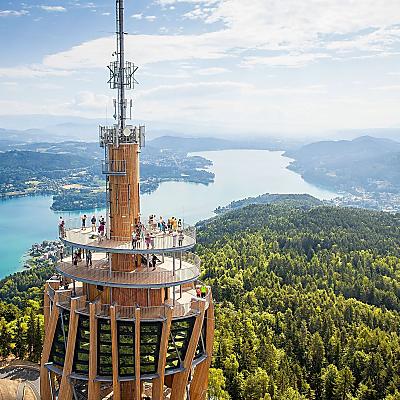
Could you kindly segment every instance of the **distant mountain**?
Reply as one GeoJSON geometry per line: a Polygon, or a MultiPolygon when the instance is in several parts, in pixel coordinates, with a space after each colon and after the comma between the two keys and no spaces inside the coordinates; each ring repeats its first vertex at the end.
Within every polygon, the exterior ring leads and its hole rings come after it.
{"type": "Polygon", "coordinates": [[[389,139],[384,139],[367,136],[363,136],[350,141],[345,140],[335,141],[323,141],[306,145],[297,150],[287,151],[285,155],[294,159],[289,168],[301,174],[304,179],[312,183],[332,189],[353,192],[365,191],[374,192],[400,192],[400,143],[389,139]]]}

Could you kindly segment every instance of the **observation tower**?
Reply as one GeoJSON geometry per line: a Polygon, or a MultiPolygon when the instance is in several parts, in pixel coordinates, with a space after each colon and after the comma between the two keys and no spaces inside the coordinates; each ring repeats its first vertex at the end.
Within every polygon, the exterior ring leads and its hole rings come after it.
{"type": "Polygon", "coordinates": [[[165,226],[159,217],[144,218],[140,213],[139,168],[139,154],[145,143],[145,127],[132,125],[127,116],[127,109],[133,106],[126,98],[126,91],[134,88],[137,67],[124,59],[124,0],[116,0],[117,51],[112,55],[116,58],[108,66],[110,87],[117,90],[117,98],[114,102],[115,112],[115,125],[99,127],[100,146],[104,149],[105,158],[102,167],[106,180],[107,203],[104,219],[97,215],[92,228],[91,217],[77,221],[63,221],[59,227],[60,237],[69,255],[61,258],[56,267],[57,274],[46,282],[44,297],[45,332],[40,381],[42,400],[100,399],[129,400],[150,399],[197,400],[206,398],[214,332],[214,312],[210,288],[198,281],[200,273],[200,260],[191,250],[196,243],[195,227],[187,226],[178,218],[165,226]]]}

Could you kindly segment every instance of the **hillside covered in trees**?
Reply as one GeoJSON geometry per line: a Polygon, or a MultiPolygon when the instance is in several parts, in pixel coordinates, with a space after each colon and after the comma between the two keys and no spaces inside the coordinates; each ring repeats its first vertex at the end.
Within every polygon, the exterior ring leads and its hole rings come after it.
{"type": "MultiPolygon", "coordinates": [[[[223,214],[199,225],[197,252],[203,260],[203,279],[211,285],[216,303],[216,333],[213,362],[210,377],[209,400],[399,400],[400,394],[400,215],[345,208],[279,204],[253,205],[223,214]]],[[[0,281],[0,357],[13,356],[37,361],[40,356],[43,324],[42,307],[43,282],[53,273],[51,266],[45,265],[17,273],[0,281]]]]}
{"type": "Polygon", "coordinates": [[[286,400],[308,399],[400,400],[400,215],[324,206],[306,209],[283,205],[254,205],[219,216],[201,225],[197,250],[203,261],[203,277],[212,287],[216,305],[216,336],[209,394],[210,399],[258,400],[263,399],[286,400]]]}

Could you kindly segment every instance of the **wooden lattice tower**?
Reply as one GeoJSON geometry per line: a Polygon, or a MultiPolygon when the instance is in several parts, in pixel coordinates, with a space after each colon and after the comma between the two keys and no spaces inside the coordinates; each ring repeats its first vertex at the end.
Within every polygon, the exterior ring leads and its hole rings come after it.
{"type": "Polygon", "coordinates": [[[45,335],[41,366],[41,400],[99,399],[112,398],[116,400],[141,399],[201,400],[206,398],[214,332],[214,315],[211,291],[199,282],[200,259],[189,251],[196,244],[196,233],[194,228],[175,221],[171,230],[164,231],[158,220],[141,221],[139,187],[139,153],[144,144],[144,126],[127,125],[125,91],[134,87],[136,66],[124,60],[123,0],[116,0],[117,40],[117,59],[110,64],[110,86],[119,92],[115,104],[115,126],[100,127],[100,144],[105,150],[103,172],[106,176],[107,209],[101,230],[98,217],[96,227],[92,229],[89,215],[85,228],[72,222],[60,227],[60,238],[72,254],[57,264],[58,275],[47,281],[44,296],[45,335]],[[133,245],[132,232],[139,232],[133,245]],[[201,285],[202,296],[197,295],[201,285]]]}

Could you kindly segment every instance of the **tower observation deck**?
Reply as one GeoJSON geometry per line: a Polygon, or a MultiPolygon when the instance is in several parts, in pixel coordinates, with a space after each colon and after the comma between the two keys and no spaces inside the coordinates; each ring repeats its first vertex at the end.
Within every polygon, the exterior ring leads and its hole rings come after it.
{"type": "Polygon", "coordinates": [[[109,86],[116,91],[114,125],[99,127],[99,139],[105,155],[102,169],[106,179],[107,200],[105,217],[95,220],[63,221],[59,227],[60,239],[70,255],[60,259],[56,267],[57,274],[46,282],[44,297],[45,335],[41,364],[41,400],[103,399],[128,400],[150,399],[197,400],[206,398],[214,332],[214,311],[210,288],[199,282],[200,260],[191,250],[196,244],[196,228],[184,224],[182,219],[172,219],[166,225],[161,218],[152,216],[144,221],[140,213],[139,170],[139,154],[145,143],[145,126],[134,126],[127,117],[128,103],[125,92],[134,88],[137,66],[125,60],[124,39],[124,0],[116,0],[117,51],[113,53],[115,60],[109,64],[109,86]]]}

